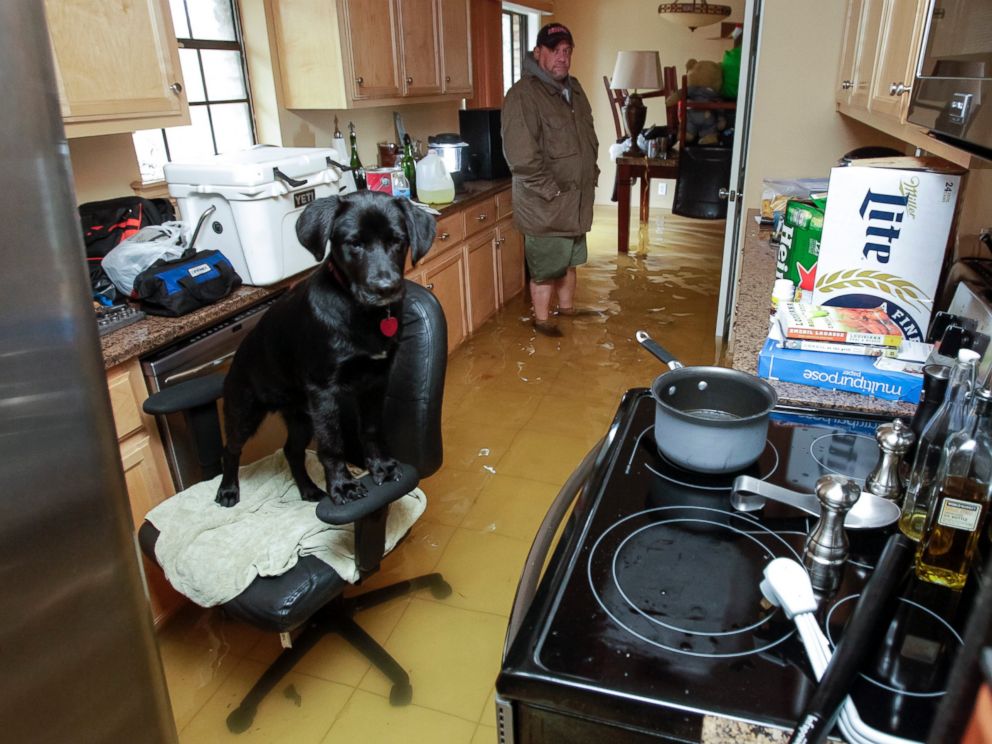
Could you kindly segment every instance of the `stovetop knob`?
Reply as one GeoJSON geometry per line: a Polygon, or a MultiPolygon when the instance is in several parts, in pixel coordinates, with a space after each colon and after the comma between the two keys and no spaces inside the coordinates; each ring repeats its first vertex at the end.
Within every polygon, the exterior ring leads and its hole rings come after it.
{"type": "Polygon", "coordinates": [[[861,490],[857,483],[845,477],[837,475],[826,475],[817,480],[815,492],[821,507],[821,515],[808,536],[804,552],[804,562],[810,574],[810,578],[815,590],[824,594],[832,592],[838,587],[843,567],[848,555],[849,544],[844,525],[845,516],[860,498],[861,490]]]}
{"type": "Polygon", "coordinates": [[[866,490],[877,496],[895,501],[902,495],[903,485],[899,473],[903,456],[910,450],[916,438],[911,428],[897,418],[893,422],[880,425],[876,431],[876,440],[880,448],[879,460],[866,481],[866,490]]]}

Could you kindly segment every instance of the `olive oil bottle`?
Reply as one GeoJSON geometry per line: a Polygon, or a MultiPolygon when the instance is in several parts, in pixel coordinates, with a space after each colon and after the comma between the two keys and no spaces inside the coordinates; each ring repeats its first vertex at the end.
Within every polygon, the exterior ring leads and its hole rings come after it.
{"type": "Polygon", "coordinates": [[[975,394],[974,425],[949,437],[942,453],[938,476],[939,486],[928,511],[922,537],[916,553],[915,570],[917,578],[961,590],[965,585],[981,531],[987,516],[992,485],[992,392],[982,388],[975,394]]]}
{"type": "Polygon", "coordinates": [[[965,428],[971,403],[972,393],[975,386],[976,365],[981,356],[969,349],[961,349],[950,377],[944,401],[921,432],[908,480],[899,523],[900,530],[908,537],[918,543],[921,539],[928,512],[940,483],[937,475],[945,443],[950,435],[965,428]]]}

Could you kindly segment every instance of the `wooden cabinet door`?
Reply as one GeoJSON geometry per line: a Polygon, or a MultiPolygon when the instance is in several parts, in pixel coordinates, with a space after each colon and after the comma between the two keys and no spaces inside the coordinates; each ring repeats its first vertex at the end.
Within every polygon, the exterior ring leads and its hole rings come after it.
{"type": "Polygon", "coordinates": [[[496,236],[494,228],[470,238],[464,247],[468,304],[469,331],[474,332],[495,313],[499,302],[499,290],[497,282],[497,269],[495,243],[496,236]]]}
{"type": "Polygon", "coordinates": [[[912,2],[905,0],[886,0],[884,5],[879,44],[870,97],[868,105],[872,113],[900,123],[905,120],[905,115],[909,100],[909,91],[914,79],[914,73],[927,3],[922,1],[912,2]]]}
{"type": "Polygon", "coordinates": [[[463,271],[463,259],[460,249],[443,254],[435,259],[423,263],[415,273],[409,275],[410,279],[421,284],[431,291],[439,301],[445,314],[447,326],[448,348],[449,353],[462,343],[467,334],[465,317],[466,301],[466,292],[463,271]]]}
{"type": "Polygon", "coordinates": [[[525,285],[525,263],[523,235],[513,226],[512,219],[504,219],[499,222],[497,228],[497,255],[499,263],[500,293],[500,305],[503,305],[523,290],[525,285]]]}
{"type": "Polygon", "coordinates": [[[850,0],[841,56],[836,95],[838,103],[867,110],[870,95],[883,11],[883,0],[850,0]]]}
{"type": "Polygon", "coordinates": [[[345,39],[349,40],[352,99],[359,100],[377,98],[396,97],[400,95],[400,87],[396,52],[398,45],[395,30],[397,26],[393,0],[340,0],[343,13],[342,21],[345,39]]]}
{"type": "Polygon", "coordinates": [[[413,96],[439,94],[441,90],[438,33],[438,11],[437,0],[396,0],[398,12],[398,23],[403,76],[403,95],[413,96]]]}
{"type": "Polygon", "coordinates": [[[129,131],[141,127],[132,120],[165,118],[164,126],[189,123],[188,106],[185,99],[176,39],[167,0],[45,0],[46,9],[63,117],[67,124],[101,122],[101,127],[78,132],[83,135],[129,131]]]}
{"type": "Polygon", "coordinates": [[[469,0],[440,0],[441,28],[441,65],[443,93],[459,93],[470,97],[473,92],[473,82],[470,49],[469,0]]]}

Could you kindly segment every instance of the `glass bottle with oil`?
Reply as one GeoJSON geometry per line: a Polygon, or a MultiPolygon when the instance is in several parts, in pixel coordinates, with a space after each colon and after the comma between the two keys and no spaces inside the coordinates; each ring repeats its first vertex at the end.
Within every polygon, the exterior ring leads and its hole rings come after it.
{"type": "Polygon", "coordinates": [[[964,587],[981,530],[986,519],[992,486],[992,392],[982,388],[975,395],[974,426],[951,435],[944,446],[937,476],[939,486],[928,511],[922,537],[916,552],[915,571],[918,578],[957,590],[964,587]]]}
{"type": "Polygon", "coordinates": [[[944,445],[949,435],[965,428],[970,408],[972,393],[975,386],[976,365],[981,356],[969,349],[961,349],[952,371],[944,401],[922,430],[907,483],[905,496],[899,521],[899,528],[906,536],[918,542],[921,538],[925,521],[939,481],[937,475],[944,445]]]}

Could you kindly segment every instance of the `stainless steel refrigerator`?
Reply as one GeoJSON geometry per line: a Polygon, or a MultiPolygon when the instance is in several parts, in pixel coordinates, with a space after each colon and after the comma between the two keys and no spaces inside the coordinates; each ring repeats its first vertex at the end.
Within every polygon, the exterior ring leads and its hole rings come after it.
{"type": "Polygon", "coordinates": [[[0,294],[0,666],[0,729],[3,740],[15,742],[169,742],[177,739],[136,548],[85,267],[83,247],[42,2],[35,0],[6,0],[0,4],[0,294]]]}

